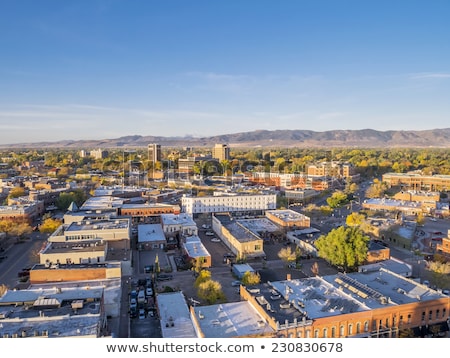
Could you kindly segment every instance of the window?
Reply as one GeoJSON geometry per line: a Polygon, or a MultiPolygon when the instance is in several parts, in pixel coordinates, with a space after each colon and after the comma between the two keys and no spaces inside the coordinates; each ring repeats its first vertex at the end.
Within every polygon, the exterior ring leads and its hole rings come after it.
{"type": "Polygon", "coordinates": [[[356,325],[356,334],[360,334],[361,333],[360,328],[361,330],[361,324],[358,322],[356,325]]]}
{"type": "Polygon", "coordinates": [[[328,333],[327,328],[324,328],[323,331],[323,338],[328,338],[328,333]]]}
{"type": "Polygon", "coordinates": [[[411,322],[411,314],[408,314],[407,321],[408,324],[412,323],[411,322]]]}
{"type": "Polygon", "coordinates": [[[432,310],[429,311],[428,319],[431,320],[432,320],[432,310]]]}
{"type": "Polygon", "coordinates": [[[423,311],[421,316],[421,320],[424,321],[425,321],[425,313],[426,315],[425,311],[423,311]]]}
{"type": "Polygon", "coordinates": [[[332,327],[331,332],[331,338],[335,338],[336,336],[336,328],[334,327],[332,327]]]}
{"type": "Polygon", "coordinates": [[[399,325],[401,326],[403,323],[403,317],[404,316],[400,315],[399,320],[399,325]]]}
{"type": "Polygon", "coordinates": [[[436,319],[440,318],[439,317],[440,310],[438,308],[436,311],[436,319]]]}
{"type": "Polygon", "coordinates": [[[446,308],[443,308],[442,314],[442,318],[445,318],[446,316],[446,308]]]}
{"type": "Polygon", "coordinates": [[[369,322],[367,321],[365,321],[364,326],[364,332],[368,332],[369,328],[369,322]]]}
{"type": "Polygon", "coordinates": [[[342,337],[344,336],[344,329],[345,331],[344,325],[341,325],[340,328],[340,333],[339,331],[340,337],[342,337]]]}
{"type": "Polygon", "coordinates": [[[310,338],[310,330],[306,330],[306,338],[310,338]]]}
{"type": "Polygon", "coordinates": [[[316,329],[314,332],[314,338],[319,338],[319,330],[316,329]]]}
{"type": "Polygon", "coordinates": [[[349,336],[353,334],[353,326],[354,325],[350,324],[348,326],[348,334],[349,336]]]}

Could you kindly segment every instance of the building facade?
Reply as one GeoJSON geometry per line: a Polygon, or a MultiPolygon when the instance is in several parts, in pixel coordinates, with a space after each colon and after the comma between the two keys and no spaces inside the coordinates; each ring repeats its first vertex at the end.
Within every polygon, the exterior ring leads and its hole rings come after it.
{"type": "Polygon", "coordinates": [[[161,145],[159,144],[148,144],[148,160],[154,164],[155,163],[160,162],[162,158],[161,153],[161,145]]]}
{"type": "Polygon", "coordinates": [[[212,151],[212,157],[220,161],[229,160],[230,158],[230,149],[228,145],[226,144],[215,144],[212,151]]]}
{"type": "Polygon", "coordinates": [[[267,210],[272,210],[276,209],[276,194],[223,195],[218,194],[213,196],[196,197],[185,195],[181,199],[182,212],[190,214],[217,213],[257,212],[263,212],[267,210]]]}

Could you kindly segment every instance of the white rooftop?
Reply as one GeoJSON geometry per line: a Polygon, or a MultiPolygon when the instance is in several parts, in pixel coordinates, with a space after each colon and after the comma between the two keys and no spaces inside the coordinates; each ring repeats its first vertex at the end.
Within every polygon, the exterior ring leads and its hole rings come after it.
{"type": "Polygon", "coordinates": [[[157,302],[160,315],[160,320],[162,335],[163,338],[199,338],[194,327],[188,307],[184,296],[182,292],[172,292],[170,293],[161,293],[157,295],[157,302]]]}
{"type": "Polygon", "coordinates": [[[243,337],[253,335],[267,335],[274,332],[248,301],[235,302],[205,306],[199,306],[194,308],[195,314],[202,332],[206,338],[224,338],[243,337]]]}
{"type": "Polygon", "coordinates": [[[165,238],[165,237],[161,224],[142,224],[138,225],[138,242],[142,243],[149,242],[159,242],[166,239],[165,238]]]}
{"type": "Polygon", "coordinates": [[[210,256],[210,254],[207,250],[202,243],[200,238],[197,236],[186,237],[186,242],[182,244],[188,254],[191,258],[201,257],[205,257],[210,256]]]}

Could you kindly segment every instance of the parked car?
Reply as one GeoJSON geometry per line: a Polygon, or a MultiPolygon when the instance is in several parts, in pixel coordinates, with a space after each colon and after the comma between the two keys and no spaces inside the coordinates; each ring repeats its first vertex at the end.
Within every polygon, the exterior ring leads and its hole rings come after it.
{"type": "Polygon", "coordinates": [[[140,309],[139,312],[139,319],[145,319],[145,311],[144,309],[140,309]]]}
{"type": "Polygon", "coordinates": [[[205,235],[210,236],[214,236],[215,234],[213,232],[209,231],[205,233],[205,235]]]}
{"type": "Polygon", "coordinates": [[[153,265],[148,265],[144,267],[144,269],[145,273],[149,273],[153,271],[153,265]]]}
{"type": "Polygon", "coordinates": [[[159,276],[158,274],[157,280],[159,281],[163,281],[172,280],[173,278],[173,276],[168,274],[160,274],[159,276]]]}
{"type": "Polygon", "coordinates": [[[137,317],[137,307],[130,307],[130,317],[133,318],[137,317]]]}
{"type": "Polygon", "coordinates": [[[153,296],[153,289],[151,287],[147,287],[145,293],[147,297],[152,296],[153,296]]]}
{"type": "Polygon", "coordinates": [[[231,285],[234,287],[240,286],[242,284],[241,281],[237,280],[233,281],[232,281],[231,285]]]}
{"type": "Polygon", "coordinates": [[[215,237],[211,239],[211,242],[221,242],[221,240],[217,238],[215,238],[215,237]]]}
{"type": "Polygon", "coordinates": [[[142,290],[138,292],[138,297],[137,299],[138,303],[142,303],[145,302],[145,292],[142,290]]]}

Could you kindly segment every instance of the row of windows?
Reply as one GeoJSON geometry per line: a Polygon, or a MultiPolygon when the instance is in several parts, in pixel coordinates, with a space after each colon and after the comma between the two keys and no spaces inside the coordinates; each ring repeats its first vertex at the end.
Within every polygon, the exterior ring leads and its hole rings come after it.
{"type": "MultiPolygon", "coordinates": [[[[322,332],[319,331],[319,329],[314,330],[313,337],[316,338],[333,338],[344,337],[345,335],[350,336],[361,333],[361,324],[359,321],[355,326],[352,324],[348,324],[347,329],[347,334],[345,334],[345,325],[339,325],[339,336],[336,336],[336,327],[331,328],[330,333],[328,328],[323,328],[322,332]]],[[[377,320],[372,321],[372,331],[374,331],[389,328],[390,324],[388,317],[384,322],[384,326],[382,320],[376,321],[377,320]]],[[[441,319],[446,317],[446,310],[444,307],[441,312],[440,308],[434,311],[434,316],[436,320],[441,319]]],[[[365,321],[364,324],[363,331],[367,333],[369,329],[369,321],[365,321]]],[[[433,311],[429,309],[428,316],[428,320],[433,320],[433,311]]],[[[311,338],[311,331],[306,329],[305,334],[305,338],[311,338]]],[[[412,315],[408,313],[406,323],[410,324],[412,319],[412,315]]],[[[399,323],[400,327],[404,322],[404,318],[403,315],[400,315],[399,319],[399,323]]],[[[392,320],[392,327],[395,327],[397,323],[397,319],[395,315],[392,320]]],[[[425,321],[426,313],[424,310],[422,313],[422,321],[425,321]]],[[[298,332],[298,338],[302,338],[302,332],[298,332]]]]}
{"type": "Polygon", "coordinates": [[[82,235],[70,235],[66,236],[66,241],[73,241],[86,240],[95,239],[96,237],[96,235],[94,234],[86,234],[82,235]]]}
{"type": "MultiPolygon", "coordinates": [[[[337,327],[332,327],[330,331],[328,328],[323,328],[322,332],[319,331],[319,329],[314,330],[313,335],[314,338],[337,338],[345,336],[345,325],[340,325],[337,333],[337,327]],[[338,332],[339,334],[337,337],[338,332]]],[[[361,331],[362,327],[360,321],[354,326],[353,324],[349,324],[348,327],[347,336],[350,336],[354,334],[358,334],[362,333],[361,331]]],[[[369,321],[365,321],[363,328],[364,332],[368,332],[369,328],[369,321]]],[[[311,338],[311,331],[306,329],[305,333],[304,338],[311,338]]],[[[298,332],[298,338],[302,338],[302,332],[298,332]]]]}

